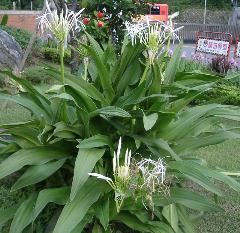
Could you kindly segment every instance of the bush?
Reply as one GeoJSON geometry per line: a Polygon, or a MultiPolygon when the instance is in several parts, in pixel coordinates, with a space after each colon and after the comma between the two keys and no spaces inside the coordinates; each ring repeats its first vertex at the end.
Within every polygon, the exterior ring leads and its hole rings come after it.
{"type": "Polygon", "coordinates": [[[52,80],[51,76],[49,76],[48,72],[41,66],[34,66],[25,69],[23,74],[23,78],[29,81],[33,84],[48,83],[52,80]]]}
{"type": "Polygon", "coordinates": [[[205,93],[201,95],[195,100],[195,104],[204,104],[208,102],[221,103],[221,104],[232,105],[240,106],[240,97],[239,86],[238,86],[231,82],[223,82],[218,84],[217,85],[217,86],[205,93]]]}
{"type": "Polygon", "coordinates": [[[189,72],[198,70],[201,71],[207,71],[209,70],[209,66],[200,61],[194,60],[181,59],[178,69],[179,72],[189,72]]]}
{"type": "MultiPolygon", "coordinates": [[[[41,53],[43,54],[44,58],[52,62],[58,63],[60,58],[59,56],[59,52],[57,48],[43,47],[41,49],[41,53]]],[[[71,51],[69,50],[65,50],[64,62],[67,64],[70,64],[71,60],[71,51]]]]}

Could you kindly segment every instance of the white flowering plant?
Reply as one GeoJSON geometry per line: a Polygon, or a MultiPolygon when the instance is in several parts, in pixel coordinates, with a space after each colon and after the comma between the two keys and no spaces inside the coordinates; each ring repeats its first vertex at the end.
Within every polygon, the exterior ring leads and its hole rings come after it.
{"type": "Polygon", "coordinates": [[[212,198],[207,198],[189,185],[193,183],[215,196],[223,195],[216,181],[223,183],[240,193],[240,183],[230,176],[236,172],[229,173],[220,169],[209,168],[205,162],[193,156],[193,152],[197,153],[198,148],[216,144],[231,139],[240,138],[239,130],[223,127],[225,120],[240,121],[240,108],[236,106],[224,106],[217,104],[189,106],[192,100],[221,80],[221,76],[199,72],[177,73],[178,65],[181,58],[181,47],[176,48],[171,58],[166,62],[164,53],[155,57],[149,64],[149,57],[145,55],[147,51],[146,45],[137,40],[134,44],[127,40],[123,43],[120,54],[116,52],[110,42],[104,49],[91,35],[87,34],[88,44],[82,45],[87,51],[90,60],[84,78],[64,72],[65,82],[61,78],[62,73],[51,67],[47,68],[48,73],[57,80],[57,84],[53,86],[44,94],[40,92],[26,80],[15,76],[7,71],[1,71],[23,87],[15,94],[0,92],[0,99],[16,102],[31,112],[31,117],[28,121],[1,126],[0,180],[17,172],[16,180],[11,189],[12,192],[29,186],[33,187],[24,200],[19,200],[19,203],[6,209],[0,209],[0,226],[12,220],[9,233],[20,233],[35,229],[35,221],[50,202],[56,206],[51,212],[51,216],[43,226],[55,233],[125,232],[170,233],[185,233],[194,232],[195,226],[187,209],[192,209],[199,213],[223,210],[212,198]]]}

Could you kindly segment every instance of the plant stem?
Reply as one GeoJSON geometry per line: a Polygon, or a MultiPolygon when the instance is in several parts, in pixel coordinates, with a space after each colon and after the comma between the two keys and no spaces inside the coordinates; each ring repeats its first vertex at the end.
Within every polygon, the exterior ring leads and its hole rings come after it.
{"type": "Polygon", "coordinates": [[[60,64],[61,76],[61,80],[63,86],[65,83],[64,68],[64,42],[61,42],[60,45],[60,64]]]}

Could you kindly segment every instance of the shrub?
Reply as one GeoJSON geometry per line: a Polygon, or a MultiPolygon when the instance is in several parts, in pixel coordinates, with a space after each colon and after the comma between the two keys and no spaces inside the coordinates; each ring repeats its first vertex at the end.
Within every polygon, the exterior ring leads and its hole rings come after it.
{"type": "Polygon", "coordinates": [[[86,64],[87,72],[81,77],[66,74],[49,68],[49,73],[58,80],[62,80],[62,85],[54,85],[44,96],[26,81],[7,72],[15,82],[19,83],[24,90],[15,95],[0,92],[0,98],[15,101],[31,111],[33,119],[26,122],[4,125],[3,135],[8,134],[13,136],[7,141],[1,141],[2,145],[1,153],[6,157],[0,165],[0,179],[20,170],[21,176],[12,187],[12,191],[36,184],[39,189],[23,201],[19,201],[20,206],[1,211],[0,216],[1,224],[12,218],[10,232],[19,233],[32,223],[46,206],[51,202],[63,207],[60,216],[54,212],[55,220],[49,221],[54,233],[89,232],[147,232],[152,233],[195,232],[192,218],[188,214],[188,208],[200,211],[222,211],[214,201],[200,195],[185,185],[188,180],[196,183],[215,195],[221,195],[221,191],[214,183],[214,179],[225,183],[235,190],[240,191],[240,184],[220,170],[209,168],[201,161],[191,157],[192,152],[201,147],[219,143],[225,140],[240,137],[237,131],[218,127],[211,127],[211,122],[218,123],[220,118],[240,119],[240,109],[236,107],[228,107],[215,104],[187,108],[188,104],[198,95],[220,78],[219,76],[201,73],[176,73],[181,55],[181,46],[176,49],[174,55],[168,63],[164,63],[166,52],[157,57],[152,53],[146,54],[146,50],[152,48],[139,43],[135,44],[125,43],[118,57],[110,42],[104,51],[93,38],[88,35],[90,46],[84,45],[90,57],[91,64],[86,64]]]}
{"type": "Polygon", "coordinates": [[[195,104],[202,104],[210,102],[219,103],[223,104],[240,106],[240,99],[239,86],[236,85],[231,82],[227,81],[229,82],[224,81],[226,82],[221,82],[219,83],[214,87],[212,89],[201,95],[195,100],[195,104]]]}
{"type": "MultiPolygon", "coordinates": [[[[58,63],[60,58],[58,49],[53,47],[52,48],[48,47],[42,47],[41,50],[42,55],[43,53],[44,58],[48,60],[53,62],[58,63]]],[[[71,51],[69,50],[65,50],[64,61],[66,64],[70,64],[71,60],[71,51]]]]}
{"type": "Polygon", "coordinates": [[[5,26],[7,25],[8,21],[8,15],[3,15],[0,25],[5,26]]]}

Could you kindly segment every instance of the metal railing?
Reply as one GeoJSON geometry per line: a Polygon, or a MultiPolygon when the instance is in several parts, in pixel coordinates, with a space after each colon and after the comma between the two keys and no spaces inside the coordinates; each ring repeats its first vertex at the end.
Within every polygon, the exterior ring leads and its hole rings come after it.
{"type": "Polygon", "coordinates": [[[0,10],[41,10],[42,8],[43,2],[42,0],[42,4],[37,1],[31,0],[33,1],[27,1],[29,2],[24,4],[20,1],[22,0],[14,0],[16,1],[8,0],[0,0],[0,10]]]}
{"type": "Polygon", "coordinates": [[[196,33],[199,31],[203,31],[220,32],[231,33],[233,37],[233,40],[240,36],[240,28],[239,26],[229,25],[208,24],[198,24],[180,23],[175,23],[175,28],[177,28],[183,26],[185,27],[178,32],[179,38],[185,41],[195,41],[196,37],[196,33]]]}

